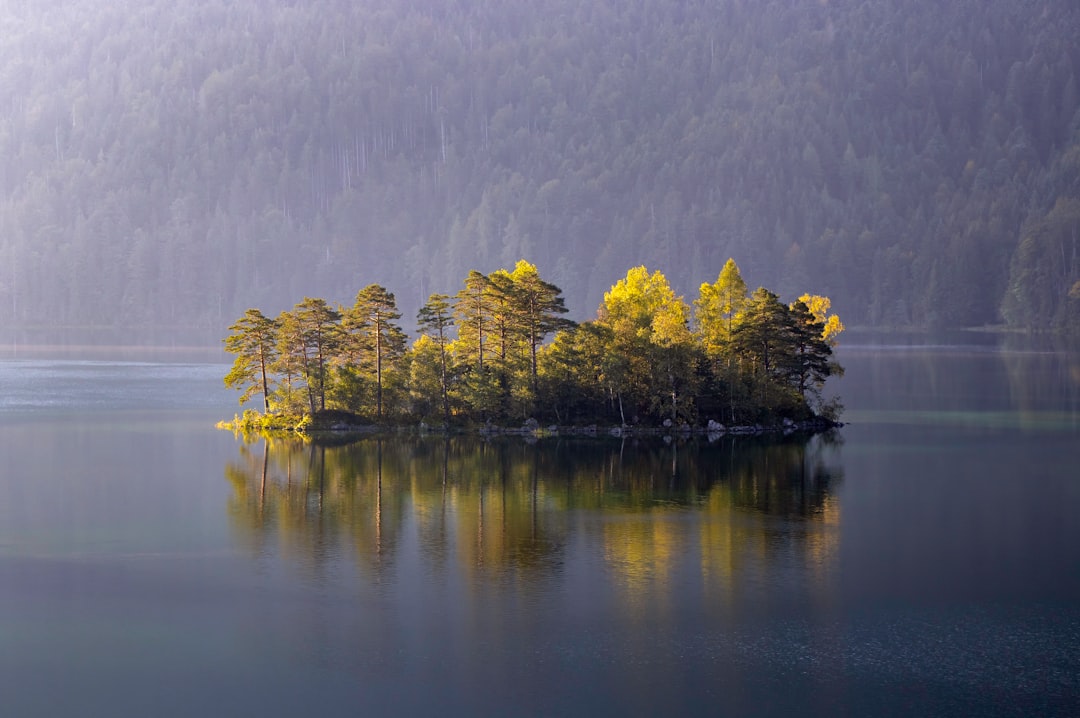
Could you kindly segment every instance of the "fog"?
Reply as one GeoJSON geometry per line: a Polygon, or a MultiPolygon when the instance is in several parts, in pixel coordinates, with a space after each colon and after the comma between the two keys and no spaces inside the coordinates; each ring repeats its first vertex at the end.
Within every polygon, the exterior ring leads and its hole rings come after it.
{"type": "Polygon", "coordinates": [[[273,314],[311,295],[350,305],[358,289],[377,282],[396,294],[406,329],[429,293],[456,293],[470,269],[488,273],[526,258],[564,292],[573,319],[591,319],[605,291],[634,265],[662,271],[688,301],[734,257],[751,287],[768,286],[789,300],[805,292],[827,295],[848,325],[902,326],[1067,326],[1080,318],[1080,113],[1080,10],[1073,2],[948,4],[927,1],[713,3],[516,0],[498,3],[310,2],[102,2],[6,2],[0,9],[0,323],[4,330],[117,331],[157,342],[214,343],[248,306],[273,314]]]}

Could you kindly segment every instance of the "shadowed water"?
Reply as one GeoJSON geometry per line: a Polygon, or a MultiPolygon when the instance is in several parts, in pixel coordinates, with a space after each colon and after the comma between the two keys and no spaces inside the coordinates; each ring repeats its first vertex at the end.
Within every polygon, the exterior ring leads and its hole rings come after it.
{"type": "Polygon", "coordinates": [[[1075,355],[977,339],[923,344],[856,340],[840,350],[848,375],[832,389],[844,396],[849,423],[838,435],[768,442],[743,438],[685,442],[386,438],[339,446],[242,440],[212,427],[236,402],[220,385],[225,366],[177,357],[14,357],[0,363],[0,698],[9,715],[371,714],[517,715],[674,714],[697,715],[1070,715],[1080,700],[1080,481],[1080,363],[1075,355]]]}

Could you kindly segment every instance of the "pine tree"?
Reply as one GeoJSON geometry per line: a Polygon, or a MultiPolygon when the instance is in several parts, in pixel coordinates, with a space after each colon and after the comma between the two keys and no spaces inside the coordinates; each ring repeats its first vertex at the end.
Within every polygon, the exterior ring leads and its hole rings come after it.
{"type": "Polygon", "coordinates": [[[763,288],[758,288],[749,298],[744,312],[738,316],[732,331],[732,349],[745,374],[759,393],[759,409],[770,410],[776,408],[790,371],[790,359],[793,354],[793,323],[788,307],[781,303],[777,295],[763,288]]]}
{"type": "Polygon", "coordinates": [[[421,332],[432,339],[436,343],[439,353],[439,370],[441,397],[445,425],[449,425],[450,419],[448,358],[447,347],[449,343],[448,331],[453,325],[453,310],[448,301],[450,296],[436,293],[431,295],[418,313],[417,320],[421,332]]]}
{"type": "Polygon", "coordinates": [[[793,303],[789,308],[790,312],[792,335],[792,354],[790,360],[791,380],[805,401],[811,393],[815,398],[820,398],[820,390],[829,376],[833,373],[832,349],[826,337],[826,326],[811,311],[806,303],[800,299],[793,303]]]}
{"type": "Polygon", "coordinates": [[[376,390],[376,416],[380,421],[384,414],[384,371],[398,362],[405,354],[406,336],[396,322],[401,315],[397,309],[394,295],[378,284],[371,284],[358,293],[353,307],[344,314],[348,337],[358,356],[360,368],[374,378],[376,390]]]}
{"type": "Polygon", "coordinates": [[[236,355],[232,368],[225,377],[224,382],[227,387],[242,390],[239,402],[243,405],[255,392],[262,392],[264,412],[270,413],[270,384],[268,376],[270,369],[277,357],[276,343],[278,326],[276,321],[266,317],[257,309],[248,309],[242,318],[228,328],[234,333],[224,340],[225,350],[236,355]]]}
{"type": "Polygon", "coordinates": [[[463,354],[476,359],[465,363],[475,366],[478,371],[484,371],[484,361],[494,312],[491,282],[486,276],[475,270],[471,270],[465,281],[465,286],[455,296],[454,312],[458,329],[458,342],[463,354]]]}
{"type": "Polygon", "coordinates": [[[326,409],[327,382],[330,364],[340,344],[341,334],[341,313],[322,299],[306,297],[295,306],[291,316],[295,323],[293,338],[297,345],[291,349],[302,359],[301,366],[308,389],[310,414],[326,409]]]}
{"type": "Polygon", "coordinates": [[[569,327],[573,324],[560,316],[567,312],[561,291],[558,287],[541,279],[535,266],[524,260],[519,260],[510,276],[513,283],[519,330],[528,349],[532,390],[535,394],[537,386],[537,349],[548,335],[561,329],[569,327]]]}

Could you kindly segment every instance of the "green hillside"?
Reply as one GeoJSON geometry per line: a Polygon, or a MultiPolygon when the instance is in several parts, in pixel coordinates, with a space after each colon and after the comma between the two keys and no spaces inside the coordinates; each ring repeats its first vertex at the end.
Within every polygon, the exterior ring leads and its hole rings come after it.
{"type": "Polygon", "coordinates": [[[349,303],[359,288],[377,282],[394,292],[407,319],[432,292],[454,293],[470,269],[489,272],[525,257],[564,292],[573,318],[591,318],[604,293],[632,265],[660,269],[689,297],[733,256],[751,286],[768,285],[788,300],[806,291],[828,295],[848,325],[1080,325],[1080,6],[1073,2],[881,0],[688,1],[662,0],[506,0],[496,3],[314,0],[26,1],[0,8],[0,326],[186,327],[217,337],[248,306],[275,312],[308,295],[349,303]]]}

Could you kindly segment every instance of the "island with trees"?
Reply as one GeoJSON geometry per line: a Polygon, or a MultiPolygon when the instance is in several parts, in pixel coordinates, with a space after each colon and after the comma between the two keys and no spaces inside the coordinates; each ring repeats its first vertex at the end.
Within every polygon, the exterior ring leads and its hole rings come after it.
{"type": "Polygon", "coordinates": [[[736,263],[729,259],[714,283],[703,283],[692,304],[677,295],[662,272],[635,266],[605,294],[594,321],[570,322],[561,289],[540,276],[536,267],[525,260],[488,274],[470,270],[456,295],[433,293],[417,312],[417,335],[410,345],[393,293],[375,283],[360,290],[349,308],[308,296],[275,319],[252,307],[232,325],[224,346],[235,358],[224,384],[239,391],[242,405],[257,397],[261,410],[249,408],[223,427],[246,431],[291,430],[302,432],[416,426],[445,430],[473,428],[490,431],[512,427],[542,433],[547,426],[594,432],[598,425],[616,433],[639,431],[759,431],[776,427],[818,430],[836,425],[841,403],[821,395],[827,377],[843,373],[831,351],[843,326],[826,297],[806,294],[788,305],[764,287],[750,293],[736,263]]]}

